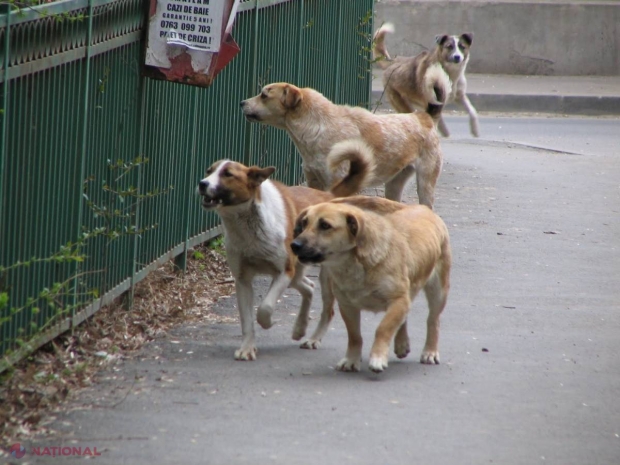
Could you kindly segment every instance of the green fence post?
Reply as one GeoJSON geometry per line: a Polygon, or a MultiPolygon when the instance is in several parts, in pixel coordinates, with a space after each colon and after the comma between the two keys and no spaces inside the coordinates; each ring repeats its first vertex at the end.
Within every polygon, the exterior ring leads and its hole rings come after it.
{"type": "MultiPolygon", "coordinates": [[[[259,4],[259,0],[255,0],[254,13],[254,19],[252,35],[253,44],[252,45],[252,62],[251,79],[249,85],[247,97],[251,97],[256,93],[257,75],[258,34],[259,4]]],[[[243,163],[249,166],[252,162],[253,156],[253,150],[252,141],[254,133],[254,124],[246,122],[246,144],[243,163]]]]}
{"type": "MultiPolygon", "coordinates": [[[[5,187],[4,180],[4,171],[7,147],[8,145],[8,100],[10,80],[9,79],[10,47],[10,34],[11,4],[4,4],[0,6],[0,12],[6,16],[6,23],[3,64],[4,78],[2,93],[2,108],[0,108],[2,112],[2,125],[0,129],[1,138],[0,143],[0,220],[4,221],[4,191],[5,187]]],[[[4,238],[0,236],[0,244],[4,244],[4,238]]]]}
{"type": "MultiPolygon", "coordinates": [[[[334,82],[335,86],[334,93],[334,102],[340,104],[340,92],[341,70],[341,53],[342,35],[346,32],[341,30],[339,34],[337,34],[337,44],[335,48],[336,54],[336,63],[334,75],[334,82]]],[[[342,22],[342,0],[338,0],[338,24],[341,28],[342,22]]]]}
{"type": "MultiPolygon", "coordinates": [[[[138,126],[139,130],[138,149],[138,156],[142,159],[143,163],[139,167],[137,173],[137,191],[142,193],[142,182],[144,166],[144,140],[145,134],[144,127],[145,116],[144,118],[145,108],[145,85],[146,78],[140,74],[138,90],[139,94],[138,99],[139,108],[138,115],[138,126]]],[[[136,285],[136,277],[138,269],[138,260],[140,245],[140,235],[134,234],[133,247],[132,270],[130,289],[126,305],[129,310],[133,307],[135,287],[136,285]]],[[[134,221],[137,230],[140,228],[140,201],[136,206],[134,221]]]]}
{"type": "MultiPolygon", "coordinates": [[[[93,8],[93,0],[89,0],[88,7],[88,22],[86,46],[84,79],[83,102],[83,121],[81,131],[81,149],[80,176],[78,182],[82,183],[85,178],[85,166],[88,137],[88,121],[89,103],[90,81],[90,74],[92,50],[93,8]]],[[[78,287],[78,275],[80,268],[80,264],[76,263],[75,268],[74,289],[74,295],[73,297],[74,305],[71,311],[71,322],[74,318],[79,298],[78,287]]],[[[81,235],[84,218],[83,219],[84,196],[80,194],[78,204],[78,216],[76,238],[81,235]]],[[[105,290],[101,289],[100,293],[102,296],[105,290]]]]}
{"type": "Polygon", "coordinates": [[[192,137],[191,148],[190,161],[185,163],[186,169],[185,174],[185,178],[188,184],[188,197],[183,206],[183,217],[185,221],[184,233],[184,243],[183,252],[175,257],[175,265],[185,273],[187,266],[187,256],[189,239],[190,213],[190,205],[193,206],[191,201],[194,194],[191,188],[195,181],[193,179],[193,171],[195,159],[197,134],[198,128],[198,104],[197,104],[199,88],[194,86],[193,92],[192,107],[191,112],[193,116],[192,119],[193,123],[191,137],[192,137]]]}
{"type": "MultiPolygon", "coordinates": [[[[10,45],[10,16],[11,6],[8,4],[0,5],[0,12],[6,16],[6,23],[3,64],[4,78],[2,85],[2,113],[0,116],[3,120],[0,129],[0,205],[0,222],[5,223],[4,213],[5,165],[6,154],[8,143],[8,100],[10,80],[9,81],[10,45]]],[[[0,248],[0,265],[8,265],[5,261],[5,247],[4,228],[0,224],[0,244],[4,244],[0,248]]],[[[11,329],[8,324],[1,325],[2,330],[0,334],[2,341],[8,340],[11,329]]],[[[0,357],[5,350],[0,343],[0,357]]]]}

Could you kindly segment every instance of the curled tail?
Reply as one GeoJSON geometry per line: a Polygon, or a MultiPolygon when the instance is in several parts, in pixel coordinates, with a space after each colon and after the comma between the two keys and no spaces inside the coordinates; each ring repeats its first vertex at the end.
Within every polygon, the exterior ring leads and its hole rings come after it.
{"type": "Polygon", "coordinates": [[[385,38],[386,34],[394,32],[394,26],[390,23],[385,23],[376,31],[373,37],[373,49],[372,47],[374,61],[383,69],[385,69],[389,66],[391,59],[390,55],[385,44],[385,38]]]}
{"type": "Polygon", "coordinates": [[[344,178],[337,182],[331,187],[330,192],[337,197],[344,197],[349,196],[358,192],[369,185],[374,173],[375,166],[374,159],[374,154],[372,150],[366,143],[361,140],[347,140],[335,144],[328,155],[326,161],[330,171],[335,172],[340,165],[345,161],[349,161],[349,169],[344,178]]]}
{"type": "Polygon", "coordinates": [[[433,65],[426,71],[424,78],[424,88],[425,98],[428,103],[426,111],[436,123],[439,121],[443,108],[448,101],[452,90],[452,82],[447,74],[440,65],[433,65]]]}

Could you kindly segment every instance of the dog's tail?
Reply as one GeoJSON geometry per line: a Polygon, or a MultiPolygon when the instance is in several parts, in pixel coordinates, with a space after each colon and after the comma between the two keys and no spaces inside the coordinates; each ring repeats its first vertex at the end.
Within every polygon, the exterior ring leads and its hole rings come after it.
{"type": "Polygon", "coordinates": [[[395,32],[394,26],[390,23],[384,23],[375,33],[373,37],[373,45],[372,49],[373,55],[373,59],[382,69],[386,69],[390,65],[391,58],[385,44],[385,38],[386,34],[395,32]]]}
{"type": "Polygon", "coordinates": [[[426,111],[437,124],[443,108],[447,102],[448,98],[452,91],[452,84],[450,78],[440,65],[432,65],[427,71],[424,77],[424,82],[423,87],[426,99],[428,103],[426,111]]]}
{"type": "Polygon", "coordinates": [[[331,187],[330,192],[337,197],[344,197],[352,195],[367,187],[373,177],[375,168],[374,155],[372,148],[361,140],[357,139],[341,141],[333,146],[328,155],[326,161],[330,171],[335,172],[340,165],[345,161],[349,161],[349,169],[344,178],[337,182],[331,187]]]}

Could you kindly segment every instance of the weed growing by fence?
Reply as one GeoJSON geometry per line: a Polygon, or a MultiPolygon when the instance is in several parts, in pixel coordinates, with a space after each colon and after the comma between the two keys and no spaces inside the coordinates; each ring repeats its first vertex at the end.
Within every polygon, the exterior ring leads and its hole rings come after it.
{"type": "MultiPolygon", "coordinates": [[[[137,226],[136,217],[137,206],[141,203],[167,193],[173,188],[157,189],[143,193],[135,186],[122,187],[121,182],[124,177],[148,163],[148,159],[141,157],[129,161],[119,160],[107,162],[110,181],[101,180],[102,202],[97,202],[91,199],[90,192],[97,179],[92,176],[83,181],[83,194],[86,206],[92,214],[97,225],[89,229],[84,229],[76,241],[62,245],[55,253],[46,257],[34,257],[16,262],[8,266],[0,266],[0,276],[5,283],[10,282],[11,274],[22,268],[28,268],[38,264],[66,264],[73,265],[73,272],[66,278],[40,290],[38,294],[27,298],[23,305],[11,307],[10,297],[10,289],[0,289],[0,316],[0,328],[14,320],[18,315],[30,312],[34,316],[39,314],[44,306],[52,312],[41,325],[32,320],[28,327],[19,327],[17,336],[8,342],[14,349],[21,349],[27,352],[35,349],[28,344],[36,337],[50,327],[71,316],[78,310],[92,303],[107,289],[108,253],[109,245],[123,237],[141,235],[158,227],[156,223],[145,226],[137,226]],[[86,251],[96,238],[103,240],[103,250],[98,250],[104,258],[100,270],[81,272],[82,264],[92,258],[86,251]],[[94,286],[84,277],[95,274],[99,275],[98,285],[94,286]]],[[[0,373],[10,364],[11,348],[0,363],[0,373]]]]}

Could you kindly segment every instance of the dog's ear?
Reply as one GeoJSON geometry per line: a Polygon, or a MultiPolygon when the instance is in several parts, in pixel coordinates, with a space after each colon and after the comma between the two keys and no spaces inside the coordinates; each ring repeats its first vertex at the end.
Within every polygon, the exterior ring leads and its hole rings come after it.
{"type": "Polygon", "coordinates": [[[286,85],[283,90],[281,99],[283,104],[286,108],[292,109],[296,107],[301,101],[303,97],[300,89],[294,86],[290,85],[286,85]]]}
{"type": "Polygon", "coordinates": [[[353,237],[357,237],[360,233],[362,229],[363,224],[359,218],[352,214],[346,214],[346,220],[347,228],[353,237]]]}
{"type": "Polygon", "coordinates": [[[304,209],[299,215],[296,221],[293,233],[293,238],[295,238],[301,234],[305,228],[305,227],[307,223],[307,209],[304,209]]]}
{"type": "Polygon", "coordinates": [[[471,46],[473,42],[473,37],[474,35],[475,34],[467,32],[469,33],[465,33],[461,34],[460,38],[469,46],[471,46]]]}
{"type": "Polygon", "coordinates": [[[276,170],[276,168],[272,166],[270,167],[262,168],[255,166],[248,168],[247,177],[257,185],[259,185],[272,175],[276,170]]]}
{"type": "Polygon", "coordinates": [[[436,43],[440,46],[441,46],[449,39],[449,35],[445,34],[440,34],[442,35],[438,35],[435,37],[436,43]]]}

